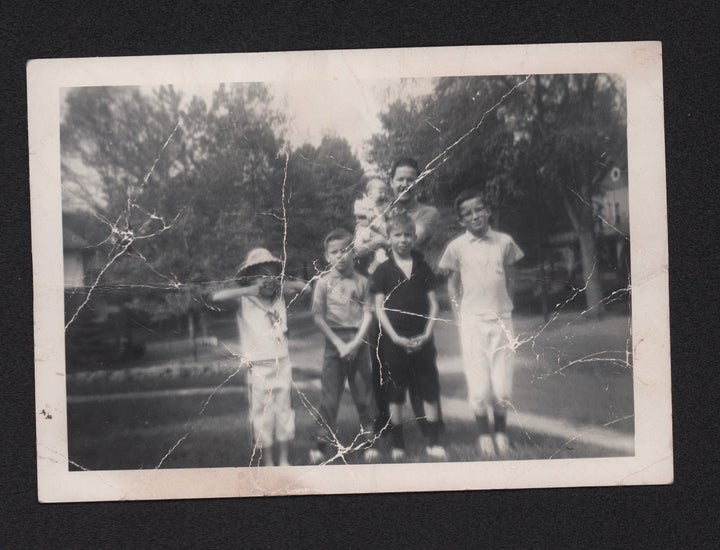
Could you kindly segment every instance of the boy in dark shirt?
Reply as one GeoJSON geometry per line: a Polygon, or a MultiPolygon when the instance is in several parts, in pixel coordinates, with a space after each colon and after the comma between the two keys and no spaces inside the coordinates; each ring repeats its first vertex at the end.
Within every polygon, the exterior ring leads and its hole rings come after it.
{"type": "Polygon", "coordinates": [[[375,300],[375,307],[381,329],[378,347],[381,365],[382,387],[389,404],[392,440],[392,460],[400,460],[405,457],[402,418],[402,410],[408,388],[413,382],[423,400],[427,423],[425,433],[427,440],[426,453],[433,458],[446,458],[445,449],[438,443],[439,395],[439,378],[436,363],[436,351],[432,336],[436,316],[439,308],[434,290],[435,276],[421,254],[411,249],[416,241],[415,224],[408,214],[398,214],[391,217],[386,224],[391,250],[389,259],[380,265],[373,274],[371,290],[375,300]]]}

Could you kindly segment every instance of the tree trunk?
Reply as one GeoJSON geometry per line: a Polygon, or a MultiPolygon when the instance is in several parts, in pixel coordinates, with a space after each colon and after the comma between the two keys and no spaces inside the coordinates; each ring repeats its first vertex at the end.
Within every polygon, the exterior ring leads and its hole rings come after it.
{"type": "Polygon", "coordinates": [[[595,238],[592,229],[588,230],[584,228],[578,231],[578,236],[580,248],[581,261],[583,276],[586,286],[585,292],[587,315],[597,316],[603,312],[603,305],[601,302],[603,297],[602,286],[600,277],[595,238]]]}
{"type": "MultiPolygon", "coordinates": [[[[603,312],[604,308],[601,302],[603,295],[600,277],[596,243],[594,232],[592,215],[582,211],[578,212],[573,208],[573,204],[565,197],[564,205],[578,238],[581,260],[582,277],[586,302],[586,316],[598,316],[603,312]]],[[[579,208],[589,208],[585,204],[579,208]]]]}
{"type": "Polygon", "coordinates": [[[194,315],[192,311],[187,312],[188,339],[192,348],[194,361],[197,361],[197,343],[195,335],[195,330],[194,315]]]}

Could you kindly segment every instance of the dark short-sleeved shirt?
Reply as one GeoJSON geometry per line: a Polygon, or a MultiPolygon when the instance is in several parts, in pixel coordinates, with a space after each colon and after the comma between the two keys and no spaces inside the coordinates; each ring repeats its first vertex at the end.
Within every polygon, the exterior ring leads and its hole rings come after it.
{"type": "Polygon", "coordinates": [[[435,274],[419,252],[412,251],[413,265],[411,275],[409,279],[397,265],[391,251],[389,259],[378,266],[372,276],[370,290],[372,295],[381,294],[385,295],[385,312],[392,326],[400,336],[414,336],[422,333],[425,328],[430,307],[428,293],[433,290],[437,284],[435,274]]]}

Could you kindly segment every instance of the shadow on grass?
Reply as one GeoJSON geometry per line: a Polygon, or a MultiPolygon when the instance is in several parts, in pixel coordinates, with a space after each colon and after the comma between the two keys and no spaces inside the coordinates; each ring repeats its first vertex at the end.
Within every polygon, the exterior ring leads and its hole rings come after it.
{"type": "MultiPolygon", "coordinates": [[[[92,470],[154,469],[162,462],[161,468],[247,467],[251,465],[252,441],[247,414],[246,394],[239,390],[218,392],[203,410],[207,396],[191,395],[149,399],[141,397],[116,400],[71,403],[68,410],[71,429],[69,435],[70,459],[79,466],[71,466],[71,470],[87,469],[92,470]]],[[[569,442],[537,434],[527,434],[512,428],[509,433],[515,447],[508,460],[556,459],[619,456],[617,452],[586,444],[579,440],[569,442]]],[[[463,462],[480,460],[475,449],[476,428],[473,423],[453,420],[446,422],[444,441],[450,462],[463,462]]],[[[310,448],[314,445],[315,421],[295,394],[294,399],[296,414],[296,437],[291,446],[291,464],[307,465],[310,448]]],[[[349,397],[345,395],[341,408],[337,436],[344,445],[350,443],[359,429],[357,417],[349,397]]],[[[406,423],[407,459],[403,462],[431,462],[424,452],[425,444],[415,422],[406,423]]],[[[330,464],[363,464],[362,456],[357,451],[335,460],[330,464]]],[[[388,443],[382,438],[376,445],[382,454],[379,462],[390,462],[388,443]]],[[[310,390],[305,395],[312,403],[320,399],[318,390],[310,390]]]]}

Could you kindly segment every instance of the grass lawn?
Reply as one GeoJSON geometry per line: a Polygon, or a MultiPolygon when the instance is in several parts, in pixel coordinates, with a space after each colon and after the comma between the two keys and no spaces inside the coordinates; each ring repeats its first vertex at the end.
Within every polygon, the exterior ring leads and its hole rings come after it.
{"type": "MultiPolygon", "coordinates": [[[[517,349],[515,363],[513,405],[521,411],[561,418],[580,424],[609,425],[625,433],[632,434],[634,430],[633,412],[632,357],[626,357],[630,329],[623,317],[608,317],[598,320],[579,318],[575,315],[567,315],[537,335],[543,323],[536,318],[521,318],[514,320],[517,337],[526,342],[517,349]]],[[[465,375],[457,369],[446,369],[442,376],[443,394],[466,397],[465,375]]],[[[440,361],[458,356],[455,341],[450,334],[455,329],[445,326],[438,329],[441,335],[436,339],[440,361]]]]}
{"type": "MultiPolygon", "coordinates": [[[[70,425],[82,426],[82,430],[74,430],[69,434],[71,460],[79,466],[73,465],[71,469],[86,468],[92,470],[131,469],[153,469],[162,462],[162,468],[239,467],[257,464],[257,456],[253,462],[251,435],[247,418],[246,394],[242,391],[218,392],[200,415],[207,396],[194,395],[153,398],[142,397],[108,401],[100,406],[94,402],[75,403],[70,408],[70,425]],[[179,441],[177,446],[167,457],[163,458],[179,441]]],[[[610,456],[615,456],[606,449],[512,429],[509,434],[515,443],[515,449],[507,459],[552,459],[610,456]]],[[[458,462],[480,460],[475,450],[475,429],[473,422],[447,421],[445,438],[449,461],[458,462]]],[[[296,427],[297,435],[291,446],[291,462],[296,465],[307,464],[315,423],[309,412],[301,405],[299,396],[295,393],[296,427]]],[[[431,460],[424,455],[424,443],[415,423],[409,421],[406,425],[407,462],[421,462],[431,460]]],[[[350,443],[357,432],[356,419],[350,400],[345,396],[337,434],[344,445],[350,443]]],[[[343,458],[348,464],[363,463],[359,453],[351,453],[343,458]]],[[[382,454],[381,461],[389,462],[389,449],[382,439],[378,444],[382,454]]],[[[319,391],[313,389],[302,393],[313,402],[319,400],[319,391]]],[[[343,464],[343,459],[337,459],[330,463],[343,464]]]]}
{"type": "MultiPolygon", "coordinates": [[[[237,361],[222,347],[201,350],[197,362],[186,353],[170,357],[171,346],[154,350],[154,356],[123,370],[78,373],[68,376],[68,420],[70,460],[86,469],[151,469],[162,463],[162,468],[213,467],[235,467],[251,465],[252,445],[247,416],[247,401],[242,372],[228,379],[236,370],[237,361]],[[224,386],[207,401],[213,386],[224,386]]],[[[519,411],[595,426],[609,425],[618,433],[633,435],[632,369],[626,351],[629,332],[626,318],[612,315],[598,321],[587,320],[568,313],[538,334],[541,323],[536,317],[521,317],[515,320],[517,334],[526,341],[517,351],[513,404],[519,411]]],[[[617,456],[617,451],[566,437],[553,437],[539,433],[526,433],[514,426],[509,433],[516,447],[507,459],[552,459],[617,456]]],[[[320,395],[319,383],[321,340],[311,324],[303,323],[293,328],[291,347],[295,381],[305,400],[317,406],[320,395]]],[[[465,381],[459,365],[456,328],[450,323],[439,323],[436,335],[443,397],[457,401],[465,398],[465,381]]],[[[476,431],[471,415],[463,418],[447,414],[444,439],[450,462],[479,460],[475,448],[476,431]]],[[[291,447],[291,462],[298,465],[307,463],[308,452],[314,440],[315,423],[299,394],[295,391],[296,437],[291,447]]],[[[357,430],[357,415],[346,391],[340,413],[338,435],[344,444],[351,442],[357,430]]],[[[414,422],[406,423],[407,461],[425,461],[424,445],[414,422]]],[[[351,464],[362,461],[357,453],[343,457],[351,464]]],[[[379,441],[380,449],[386,451],[384,441],[379,441]]],[[[389,460],[387,451],[381,460],[389,460]]]]}

